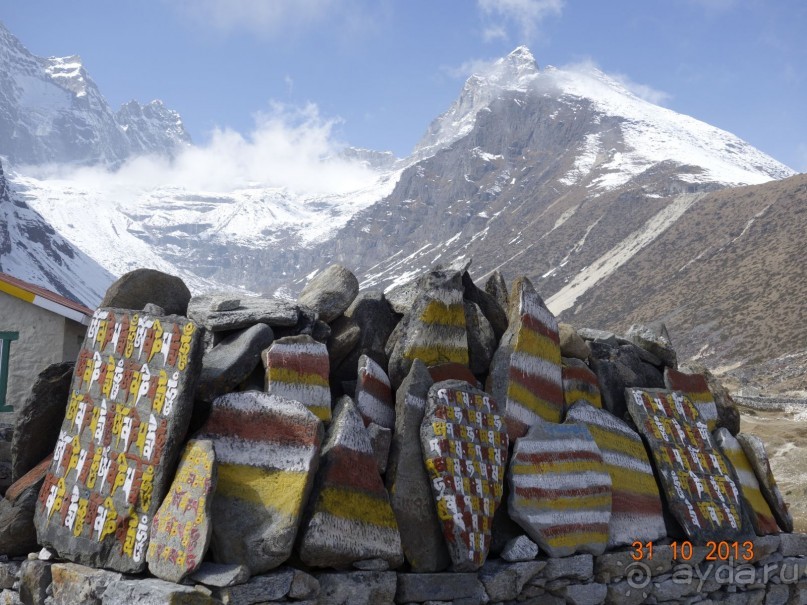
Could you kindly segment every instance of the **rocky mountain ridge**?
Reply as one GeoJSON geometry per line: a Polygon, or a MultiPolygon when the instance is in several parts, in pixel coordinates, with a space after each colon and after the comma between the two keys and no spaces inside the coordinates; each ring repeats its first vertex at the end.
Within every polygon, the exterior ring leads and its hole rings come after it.
{"type": "Polygon", "coordinates": [[[190,144],[190,139],[178,113],[166,108],[159,100],[143,105],[135,101],[128,102],[116,113],[110,107],[78,56],[42,58],[34,55],[0,22],[0,139],[4,142],[0,153],[13,165],[56,163],[117,165],[133,155],[144,153],[172,153],[176,148],[190,144]]]}

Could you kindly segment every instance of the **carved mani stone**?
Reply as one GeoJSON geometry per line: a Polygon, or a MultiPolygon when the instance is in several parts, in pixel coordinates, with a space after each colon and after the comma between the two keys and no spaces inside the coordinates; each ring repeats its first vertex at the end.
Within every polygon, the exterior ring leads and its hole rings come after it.
{"type": "Polygon", "coordinates": [[[323,431],[321,422],[300,402],[256,391],[225,394],[213,401],[210,417],[197,438],[213,440],[218,468],[218,481],[213,503],[213,531],[212,552],[216,562],[246,565],[254,576],[280,565],[290,556],[306,502],[310,493],[318,463],[323,431]]]}
{"type": "Polygon", "coordinates": [[[506,468],[509,440],[494,400],[488,394],[461,381],[451,380],[434,384],[429,390],[427,408],[420,431],[421,443],[439,518],[452,560],[454,571],[474,571],[484,564],[490,547],[493,516],[502,499],[504,474],[506,468]]]}
{"type": "Polygon", "coordinates": [[[744,510],[740,488],[734,479],[728,462],[720,450],[714,447],[710,433],[696,406],[684,394],[658,389],[641,389],[627,388],[626,393],[627,407],[634,422],[646,440],[653,457],[670,512],[693,543],[701,544],[711,540],[741,540],[752,535],[750,523],[744,510]]]}
{"type": "Polygon", "coordinates": [[[567,412],[566,423],[574,423],[586,426],[599,449],[612,483],[612,504],[609,524],[608,547],[629,545],[636,541],[646,542],[657,541],[667,535],[658,486],[644,445],[640,436],[623,421],[604,410],[596,409],[586,403],[578,402],[567,412]]]}
{"type": "Polygon", "coordinates": [[[698,408],[701,418],[706,424],[709,431],[714,431],[718,418],[717,407],[713,396],[709,388],[706,377],[700,374],[687,374],[666,366],[664,373],[664,381],[666,389],[682,392],[698,408]]]}
{"type": "Polygon", "coordinates": [[[179,316],[153,316],[142,312],[102,307],[93,314],[74,372],[71,393],[52,463],[39,496],[35,518],[40,543],[52,547],[63,557],[85,565],[114,569],[123,572],[138,572],[144,570],[152,517],[165,494],[191,415],[195,389],[201,365],[201,331],[194,322],[179,316]]]}
{"type": "Polygon", "coordinates": [[[573,424],[559,425],[542,421],[532,427],[526,436],[516,440],[508,475],[511,490],[508,505],[510,516],[526,530],[529,536],[552,557],[563,557],[582,552],[598,555],[603,553],[607,545],[612,502],[611,479],[596,443],[585,426],[573,424]]]}
{"type": "Polygon", "coordinates": [[[186,445],[169,491],[152,520],[151,538],[147,554],[149,570],[153,575],[165,580],[179,583],[186,576],[194,572],[201,564],[210,542],[212,528],[211,521],[212,495],[215,489],[217,477],[213,444],[206,440],[191,440],[186,445]]]}

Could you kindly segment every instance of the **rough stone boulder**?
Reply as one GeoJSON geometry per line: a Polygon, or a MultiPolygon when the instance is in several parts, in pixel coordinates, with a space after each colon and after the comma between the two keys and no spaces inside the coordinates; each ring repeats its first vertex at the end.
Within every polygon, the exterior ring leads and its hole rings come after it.
{"type": "Polygon", "coordinates": [[[737,438],[755,473],[759,482],[762,493],[767,501],[778,524],[786,532],[793,532],[793,520],[772,472],[765,446],[761,439],[755,435],[739,433],[737,438]]]}
{"type": "Polygon", "coordinates": [[[115,307],[123,309],[139,310],[149,303],[155,304],[162,308],[166,315],[187,315],[191,293],[181,278],[153,269],[141,268],[124,274],[108,288],[101,302],[98,307],[115,307]]]}
{"type": "Polygon", "coordinates": [[[335,263],[314,276],[303,289],[298,299],[298,303],[306,306],[317,312],[321,320],[329,323],[344,313],[356,297],[359,291],[359,284],[355,275],[346,268],[335,263]]]}
{"type": "Polygon", "coordinates": [[[17,410],[13,437],[11,446],[12,464],[12,481],[16,481],[24,475],[52,452],[58,438],[69,396],[75,361],[58,363],[50,365],[39,374],[33,383],[30,394],[17,410]]]}
{"type": "Polygon", "coordinates": [[[37,549],[38,543],[34,521],[34,514],[36,502],[51,460],[50,455],[13,484],[7,491],[4,498],[0,499],[0,553],[9,556],[23,556],[37,549]]]}

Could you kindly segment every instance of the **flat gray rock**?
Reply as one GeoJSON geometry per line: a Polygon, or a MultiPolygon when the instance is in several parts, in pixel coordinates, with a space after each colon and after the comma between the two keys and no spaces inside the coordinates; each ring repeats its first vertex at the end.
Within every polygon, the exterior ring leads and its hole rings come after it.
{"type": "Polygon", "coordinates": [[[386,560],[392,570],[404,563],[397,523],[375,461],[370,440],[361,417],[349,397],[343,397],[338,403],[322,453],[322,461],[317,475],[306,521],[303,525],[299,544],[299,557],[304,564],[314,567],[347,568],[357,561],[376,558],[386,560]]]}
{"type": "Polygon", "coordinates": [[[209,330],[216,332],[247,328],[258,323],[263,323],[273,327],[293,326],[297,324],[300,314],[298,305],[281,299],[262,297],[241,297],[239,307],[235,309],[216,311],[211,310],[214,298],[210,295],[201,295],[192,297],[188,305],[188,317],[192,319],[209,330]]]}
{"type": "Polygon", "coordinates": [[[51,566],[52,585],[51,589],[54,605],[100,605],[107,588],[111,585],[124,579],[121,573],[92,568],[72,563],[56,563],[51,566]]]}
{"type": "Polygon", "coordinates": [[[318,464],[323,432],[321,423],[302,403],[255,391],[225,394],[214,401],[209,419],[196,438],[213,440],[218,465],[218,481],[213,502],[213,530],[212,555],[217,562],[246,565],[254,575],[266,572],[284,563],[290,556],[318,464]]]}
{"type": "Polygon", "coordinates": [[[40,542],[55,549],[61,557],[89,566],[136,573],[145,569],[151,519],[169,487],[193,409],[193,400],[201,364],[202,344],[200,330],[194,322],[177,315],[158,317],[124,309],[100,308],[94,313],[76,364],[69,401],[51,464],[36,508],[35,521],[40,542]]]}
{"type": "Polygon", "coordinates": [[[395,602],[397,578],[395,572],[361,571],[348,572],[320,573],[316,577],[320,585],[320,591],[316,605],[387,605],[395,602]]]}
{"type": "Polygon", "coordinates": [[[240,605],[251,605],[273,601],[279,601],[288,595],[291,588],[295,573],[291,568],[285,567],[269,573],[251,578],[248,582],[221,589],[216,593],[220,600],[240,605]]]}
{"type": "Polygon", "coordinates": [[[494,334],[494,339],[497,344],[508,327],[507,307],[500,304],[496,297],[477,287],[473,282],[467,271],[463,273],[462,280],[464,291],[464,297],[466,301],[474,304],[478,307],[490,326],[494,334]]]}
{"type": "Polygon", "coordinates": [[[428,392],[433,382],[424,364],[419,360],[415,360],[409,372],[396,393],[396,408],[395,427],[390,452],[386,481],[392,507],[397,518],[404,554],[414,572],[438,572],[448,567],[450,559],[434,505],[429,478],[423,462],[423,455],[420,443],[420,429],[425,411],[428,392]]]}
{"type": "Polygon", "coordinates": [[[217,605],[221,602],[205,593],[192,587],[184,586],[154,578],[144,578],[146,579],[124,580],[113,583],[106,589],[102,600],[103,605],[161,605],[172,604],[217,605]]]}
{"type": "Polygon", "coordinates": [[[272,329],[267,324],[257,324],[242,331],[228,336],[203,355],[202,369],[197,390],[197,397],[208,402],[225,393],[233,390],[252,373],[260,363],[261,352],[272,344],[274,337],[272,329]]]}
{"type": "Polygon", "coordinates": [[[227,587],[245,583],[250,579],[250,569],[243,565],[237,564],[223,564],[204,561],[195,571],[190,574],[189,579],[195,582],[214,587],[227,587]]]}
{"type": "Polygon", "coordinates": [[[479,572],[479,578],[484,585],[485,591],[493,602],[515,600],[526,584],[540,573],[546,565],[546,561],[529,561],[517,563],[508,563],[500,561],[487,561],[479,572]]]}
{"type": "Polygon", "coordinates": [[[522,535],[507,541],[500,555],[502,559],[508,562],[515,562],[532,561],[537,557],[539,550],[539,546],[525,535],[522,535]]]}
{"type": "Polygon", "coordinates": [[[397,589],[395,599],[395,603],[407,603],[412,602],[421,603],[427,601],[452,601],[474,595],[478,589],[479,581],[475,573],[399,573],[397,589]]]}
{"type": "Polygon", "coordinates": [[[630,327],[625,335],[625,338],[654,355],[661,360],[664,365],[673,369],[677,368],[677,354],[673,348],[664,324],[659,324],[658,327],[635,324],[630,327]]]}
{"type": "Polygon", "coordinates": [[[34,524],[34,516],[37,499],[50,463],[50,456],[18,480],[7,490],[4,498],[0,498],[0,553],[7,556],[23,556],[38,549],[38,541],[34,524]]]}
{"type": "Polygon", "coordinates": [[[370,439],[371,445],[377,465],[378,470],[381,475],[385,474],[387,466],[392,437],[392,430],[388,428],[380,426],[371,422],[366,428],[370,439]]]}
{"type": "Polygon", "coordinates": [[[342,265],[334,264],[316,274],[304,287],[298,299],[299,304],[310,307],[318,313],[322,321],[327,322],[332,321],[344,313],[356,297],[359,291],[358,281],[354,274],[342,265]]]}
{"type": "Polygon", "coordinates": [[[174,479],[162,504],[153,517],[147,559],[150,573],[162,579],[178,583],[186,576],[196,570],[202,562],[210,542],[212,528],[211,521],[212,497],[216,488],[217,474],[215,455],[212,442],[204,440],[191,440],[185,445],[174,479]]]}

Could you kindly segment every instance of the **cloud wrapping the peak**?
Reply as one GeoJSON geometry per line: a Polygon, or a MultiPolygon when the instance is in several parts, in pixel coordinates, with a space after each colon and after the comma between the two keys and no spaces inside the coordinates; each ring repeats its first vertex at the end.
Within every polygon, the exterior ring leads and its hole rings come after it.
{"type": "Polygon", "coordinates": [[[488,21],[482,36],[487,40],[508,39],[505,24],[515,25],[518,29],[521,37],[525,40],[530,40],[534,38],[542,21],[549,16],[557,16],[561,14],[564,4],[564,0],[476,0],[483,15],[488,21]]]}
{"type": "Polygon", "coordinates": [[[136,195],[160,187],[180,187],[186,190],[227,193],[237,189],[254,187],[285,188],[298,194],[309,195],[339,194],[357,190],[372,184],[379,175],[359,163],[341,158],[338,154],[342,146],[333,133],[339,120],[322,117],[317,106],[311,103],[302,107],[295,107],[273,102],[268,112],[256,114],[254,130],[246,136],[229,128],[215,128],[208,144],[191,146],[183,150],[172,160],[159,156],[142,156],[131,159],[117,170],[111,171],[98,167],[75,167],[57,166],[28,168],[24,171],[40,178],[68,178],[78,183],[127,196],[136,195]]]}

